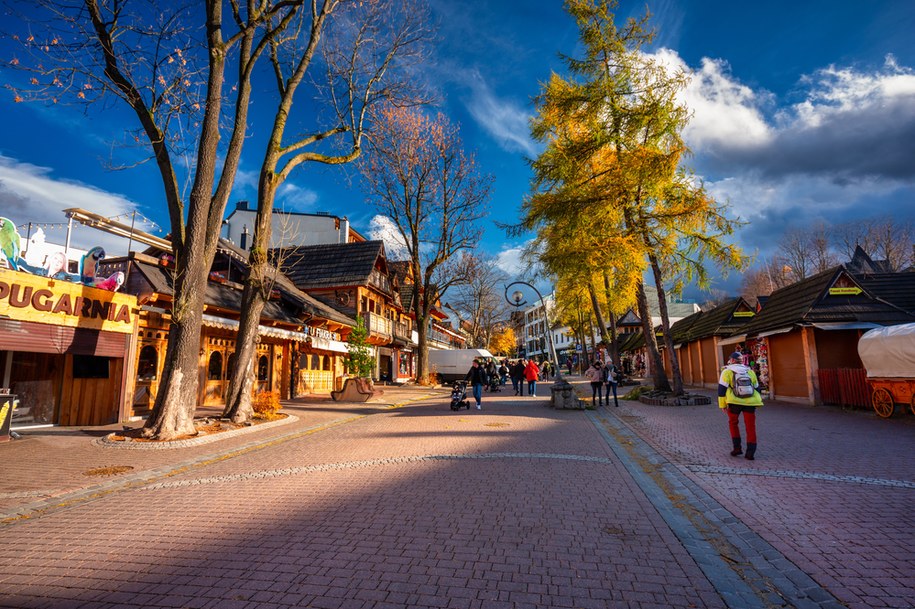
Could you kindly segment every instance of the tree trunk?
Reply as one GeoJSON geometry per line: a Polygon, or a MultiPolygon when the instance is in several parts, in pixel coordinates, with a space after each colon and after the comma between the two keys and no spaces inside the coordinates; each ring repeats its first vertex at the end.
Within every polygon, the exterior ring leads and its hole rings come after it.
{"type": "Polygon", "coordinates": [[[270,168],[275,166],[275,159],[269,156],[265,159],[259,183],[258,206],[252,244],[248,261],[248,271],[243,291],[234,366],[231,372],[223,416],[238,424],[247,422],[254,416],[252,401],[254,377],[254,363],[260,320],[267,297],[273,286],[274,278],[270,277],[267,255],[272,236],[272,220],[276,186],[275,175],[270,168]]]}
{"type": "Polygon", "coordinates": [[[193,420],[198,400],[201,337],[203,298],[209,266],[205,253],[199,256],[176,256],[177,265],[174,286],[175,299],[172,305],[172,316],[162,376],[153,410],[144,427],[143,436],[160,440],[169,440],[182,435],[192,435],[196,433],[193,420]]]}
{"type": "MultiPolygon", "coordinates": [[[[610,314],[610,350],[611,358],[615,366],[621,370],[621,365],[619,349],[619,345],[616,322],[616,316],[611,309],[610,314]]],[[[605,294],[608,303],[612,302],[612,298],[610,282],[608,274],[604,271],[603,275],[605,294]]]]}
{"type": "Polygon", "coordinates": [[[416,312],[416,326],[418,338],[417,357],[417,367],[416,374],[418,383],[422,384],[427,382],[434,383],[434,379],[426,378],[430,373],[428,361],[429,348],[427,334],[427,318],[419,311],[416,312]]]}
{"type": "Polygon", "coordinates": [[[639,313],[641,318],[646,347],[653,366],[654,385],[656,390],[669,392],[671,389],[658,348],[657,342],[653,327],[643,282],[639,281],[637,285],[637,298],[639,313]]]}
{"type": "Polygon", "coordinates": [[[673,391],[675,395],[682,395],[684,392],[681,372],[679,365],[678,356],[674,348],[673,339],[670,330],[670,325],[666,297],[666,293],[662,286],[662,274],[656,257],[650,254],[649,259],[653,272],[657,289],[658,301],[662,322],[663,333],[665,344],[669,354],[673,379],[673,391]]]}
{"type": "Polygon", "coordinates": [[[223,417],[229,418],[235,423],[240,424],[251,420],[254,414],[252,400],[254,381],[254,367],[260,315],[264,307],[263,292],[252,284],[262,285],[263,278],[254,278],[250,268],[241,303],[241,315],[236,343],[235,360],[230,375],[223,417]]]}
{"type": "Polygon", "coordinates": [[[601,339],[607,347],[609,353],[611,349],[611,338],[604,320],[594,287],[593,282],[589,280],[588,285],[588,289],[592,307],[598,327],[600,333],[601,339]]]}

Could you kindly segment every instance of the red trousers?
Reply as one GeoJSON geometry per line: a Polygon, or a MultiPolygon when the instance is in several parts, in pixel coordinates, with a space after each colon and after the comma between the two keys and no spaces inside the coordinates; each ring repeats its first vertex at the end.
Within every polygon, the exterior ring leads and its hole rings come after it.
{"type": "Polygon", "coordinates": [[[755,445],[757,441],[756,432],[755,416],[756,406],[747,406],[728,404],[728,415],[730,434],[733,439],[740,439],[739,417],[742,411],[744,418],[744,425],[746,429],[746,442],[755,445]]]}

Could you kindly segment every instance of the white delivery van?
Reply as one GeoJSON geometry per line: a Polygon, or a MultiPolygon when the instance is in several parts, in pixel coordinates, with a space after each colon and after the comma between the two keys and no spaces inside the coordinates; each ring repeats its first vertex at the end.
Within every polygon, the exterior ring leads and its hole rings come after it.
{"type": "Polygon", "coordinates": [[[434,350],[430,349],[428,355],[429,370],[437,373],[443,383],[448,383],[457,380],[464,379],[470,369],[475,358],[494,358],[488,350],[480,349],[434,350]]]}

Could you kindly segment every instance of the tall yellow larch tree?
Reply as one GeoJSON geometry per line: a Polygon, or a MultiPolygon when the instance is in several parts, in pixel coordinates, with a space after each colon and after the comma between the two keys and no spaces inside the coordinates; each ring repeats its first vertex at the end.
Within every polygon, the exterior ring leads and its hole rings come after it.
{"type": "Polygon", "coordinates": [[[636,276],[635,291],[657,389],[671,390],[660,356],[641,276],[650,267],[654,276],[674,375],[674,392],[683,392],[675,351],[670,347],[664,282],[679,273],[701,278],[709,261],[723,268],[741,263],[740,251],[722,241],[734,227],[720,206],[699,187],[684,179],[680,164],[688,151],[680,135],[689,115],[677,99],[687,80],[681,73],[670,73],[641,50],[653,35],[646,27],[648,16],[616,28],[612,11],[617,4],[609,0],[567,0],[566,8],[578,24],[584,49],[583,58],[567,58],[570,78],[553,75],[537,100],[538,113],[532,122],[532,136],[546,144],[545,152],[532,162],[535,173],[534,192],[524,204],[523,228],[537,230],[542,241],[561,240],[540,249],[560,257],[568,244],[602,242],[582,264],[599,261],[601,269],[621,269],[636,276]]]}

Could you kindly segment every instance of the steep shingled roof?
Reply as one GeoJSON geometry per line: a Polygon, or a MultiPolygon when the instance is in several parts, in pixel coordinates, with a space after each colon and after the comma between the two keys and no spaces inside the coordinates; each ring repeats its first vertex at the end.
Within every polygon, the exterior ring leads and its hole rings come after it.
{"type": "MultiPolygon", "coordinates": [[[[281,268],[291,281],[300,289],[308,289],[366,285],[379,257],[384,258],[384,247],[382,241],[365,241],[352,243],[311,245],[284,249],[282,253],[284,259],[281,264],[281,268]]],[[[271,250],[272,255],[277,250],[271,250]]]]}
{"type": "MultiPolygon", "coordinates": [[[[282,272],[275,275],[275,287],[280,290],[282,296],[304,312],[325,319],[349,326],[355,326],[355,320],[300,290],[282,272]]],[[[208,281],[204,303],[235,311],[240,311],[241,303],[241,291],[229,286],[208,281]]],[[[158,293],[173,295],[172,272],[163,267],[136,261],[137,268],[158,293]]],[[[243,269],[247,267],[248,253],[224,239],[219,239],[218,251],[233,259],[237,268],[243,269]]],[[[286,311],[275,301],[267,301],[262,317],[296,323],[302,323],[286,311]]],[[[147,252],[161,256],[162,251],[151,247],[147,252]]]]}
{"type": "Polygon", "coordinates": [[[671,337],[674,343],[681,343],[688,342],[694,338],[693,328],[702,321],[703,316],[709,315],[701,311],[679,320],[671,325],[671,337]]]}
{"type": "MultiPolygon", "coordinates": [[[[225,285],[208,281],[204,297],[205,304],[236,312],[241,310],[242,291],[225,285]]],[[[157,265],[136,261],[135,268],[142,274],[157,293],[173,296],[173,270],[157,265]]],[[[261,314],[263,318],[292,323],[301,323],[298,319],[285,311],[276,301],[267,301],[261,314]]]]}
{"type": "Polygon", "coordinates": [[[915,312],[908,313],[898,306],[874,297],[867,289],[867,281],[863,278],[852,275],[843,264],[773,292],[761,312],[739,331],[751,335],[802,325],[819,323],[835,323],[860,322],[890,325],[915,321],[915,312]],[[830,293],[830,288],[838,285],[861,289],[861,293],[830,293]]]}
{"type": "Polygon", "coordinates": [[[868,292],[875,297],[890,303],[910,313],[915,313],[915,272],[904,272],[902,273],[881,273],[862,275],[857,273],[855,277],[868,292]]]}
{"type": "Polygon", "coordinates": [[[691,327],[690,340],[695,340],[715,336],[729,336],[736,333],[748,323],[748,319],[736,316],[737,313],[755,311],[741,296],[727,301],[715,308],[703,313],[701,319],[691,327]]]}

